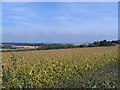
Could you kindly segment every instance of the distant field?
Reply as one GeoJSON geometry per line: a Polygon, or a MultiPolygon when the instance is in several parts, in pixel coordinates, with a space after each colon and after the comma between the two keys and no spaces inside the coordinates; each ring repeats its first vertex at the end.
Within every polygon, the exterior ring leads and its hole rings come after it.
{"type": "Polygon", "coordinates": [[[69,49],[49,50],[45,50],[41,51],[37,50],[35,51],[15,52],[4,52],[2,53],[3,69],[3,87],[6,88],[10,88],[8,87],[15,88],[41,88],[39,87],[48,88],[52,88],[50,87],[57,88],[61,87],[64,88],[91,88],[119,88],[118,71],[118,47],[116,46],[112,46],[110,47],[101,47],[81,48],[69,49]]]}
{"type": "Polygon", "coordinates": [[[0,51],[5,50],[12,50],[10,49],[0,49],[0,51]]]}

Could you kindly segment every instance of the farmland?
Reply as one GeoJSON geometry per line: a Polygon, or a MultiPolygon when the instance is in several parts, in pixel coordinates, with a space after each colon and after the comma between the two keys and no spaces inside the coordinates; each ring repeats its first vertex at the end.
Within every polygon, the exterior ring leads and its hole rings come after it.
{"type": "Polygon", "coordinates": [[[16,52],[3,52],[2,55],[3,78],[2,77],[3,83],[3,88],[119,88],[118,71],[118,47],[116,46],[111,46],[107,47],[100,47],[80,48],[69,49],[49,50],[44,50],[42,51],[38,50],[34,51],[16,52]]]}

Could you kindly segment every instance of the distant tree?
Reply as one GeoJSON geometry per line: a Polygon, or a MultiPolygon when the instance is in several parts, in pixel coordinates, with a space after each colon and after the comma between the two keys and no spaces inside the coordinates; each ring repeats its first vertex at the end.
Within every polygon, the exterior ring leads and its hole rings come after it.
{"type": "Polygon", "coordinates": [[[111,41],[111,43],[113,43],[120,44],[120,40],[115,40],[111,41]]]}
{"type": "Polygon", "coordinates": [[[100,46],[100,42],[98,41],[93,43],[95,46],[100,46]]]}
{"type": "Polygon", "coordinates": [[[80,45],[79,47],[81,48],[88,47],[88,45],[80,45]]]}
{"type": "Polygon", "coordinates": [[[100,41],[100,45],[98,46],[110,46],[111,45],[110,41],[102,40],[104,41],[100,41]]]}
{"type": "Polygon", "coordinates": [[[87,46],[89,47],[95,47],[96,45],[92,43],[87,46]]]}

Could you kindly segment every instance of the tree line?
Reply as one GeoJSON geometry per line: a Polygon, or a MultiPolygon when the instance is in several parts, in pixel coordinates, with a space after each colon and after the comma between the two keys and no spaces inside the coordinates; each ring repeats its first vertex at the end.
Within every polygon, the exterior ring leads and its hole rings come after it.
{"type": "MultiPolygon", "coordinates": [[[[0,46],[2,48],[11,49],[15,49],[17,48],[11,46],[14,45],[19,45],[17,46],[22,45],[27,46],[25,45],[33,46],[37,46],[38,44],[39,47],[35,49],[31,49],[34,50],[43,50],[56,49],[60,49],[75,48],[80,48],[91,47],[106,46],[111,46],[115,45],[120,44],[120,40],[116,40],[110,41],[104,40],[102,41],[97,41],[92,43],[86,44],[77,45],[69,44],[61,44],[57,43],[59,44],[55,43],[51,44],[41,43],[4,43],[5,45],[0,46]]],[[[18,51],[22,51],[20,50],[15,50],[18,51]]],[[[26,50],[21,50],[24,51],[28,51],[26,50]]]]}
{"type": "Polygon", "coordinates": [[[92,43],[79,45],[71,45],[73,44],[67,45],[55,45],[47,46],[43,46],[39,48],[36,49],[38,50],[42,50],[55,49],[59,49],[72,48],[78,48],[91,47],[105,46],[113,46],[113,44],[120,44],[120,40],[112,41],[102,40],[104,41],[97,41],[92,43]]]}

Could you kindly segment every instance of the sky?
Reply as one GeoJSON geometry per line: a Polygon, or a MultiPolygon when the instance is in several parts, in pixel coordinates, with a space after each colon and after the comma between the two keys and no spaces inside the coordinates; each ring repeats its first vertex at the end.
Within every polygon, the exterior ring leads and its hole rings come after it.
{"type": "Polygon", "coordinates": [[[2,3],[2,38],[3,42],[18,42],[37,43],[41,42],[46,43],[81,43],[98,41],[106,39],[107,40],[117,40],[118,38],[118,3],[116,2],[6,2],[2,3]]]}

